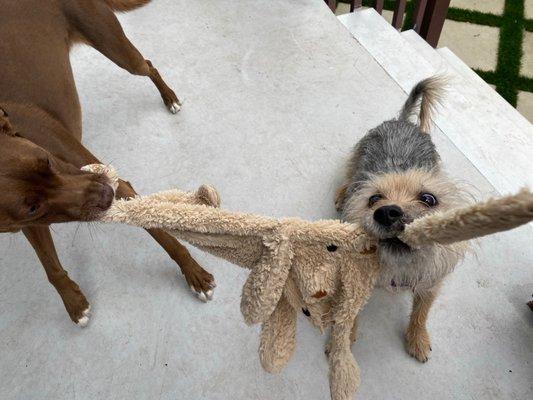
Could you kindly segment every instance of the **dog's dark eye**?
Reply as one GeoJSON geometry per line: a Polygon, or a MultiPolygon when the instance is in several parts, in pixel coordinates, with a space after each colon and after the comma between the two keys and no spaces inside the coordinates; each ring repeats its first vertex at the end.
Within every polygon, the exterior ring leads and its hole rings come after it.
{"type": "Polygon", "coordinates": [[[438,202],[435,196],[429,193],[422,193],[419,198],[420,200],[421,201],[429,207],[435,207],[438,203],[438,202]]]}
{"type": "Polygon", "coordinates": [[[378,194],[377,194],[370,196],[368,203],[368,207],[371,207],[377,202],[383,198],[382,195],[378,194]]]}
{"type": "Polygon", "coordinates": [[[35,215],[39,209],[40,207],[40,205],[36,203],[37,204],[33,204],[28,207],[28,214],[31,215],[35,215]]]}
{"type": "Polygon", "coordinates": [[[332,244],[331,244],[327,246],[327,250],[330,252],[334,252],[339,248],[336,245],[332,244]]]}

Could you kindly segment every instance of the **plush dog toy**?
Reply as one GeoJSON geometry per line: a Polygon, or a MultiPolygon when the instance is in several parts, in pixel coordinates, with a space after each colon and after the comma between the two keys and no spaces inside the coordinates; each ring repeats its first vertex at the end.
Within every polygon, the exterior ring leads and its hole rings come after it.
{"type": "MultiPolygon", "coordinates": [[[[351,334],[356,315],[370,296],[380,269],[376,253],[375,240],[365,234],[359,226],[332,220],[311,222],[293,218],[280,220],[219,209],[220,200],[215,188],[203,185],[195,192],[188,193],[172,190],[127,200],[118,200],[100,217],[103,222],[124,223],[145,228],[162,228],[199,248],[251,271],[242,291],[241,311],[247,324],[263,323],[259,351],[262,367],[269,372],[278,372],[289,362],[296,345],[296,311],[304,310],[314,325],[322,330],[331,325],[331,337],[327,346],[330,369],[330,387],[332,400],[351,399],[359,384],[359,370],[351,351],[351,334]]],[[[433,215],[418,219],[407,226],[400,239],[411,247],[458,242],[513,228],[533,220],[533,194],[524,190],[515,195],[491,200],[451,212],[433,215]]],[[[113,171],[100,165],[86,167],[94,172],[106,172],[111,179],[116,179],[113,171]]]]}

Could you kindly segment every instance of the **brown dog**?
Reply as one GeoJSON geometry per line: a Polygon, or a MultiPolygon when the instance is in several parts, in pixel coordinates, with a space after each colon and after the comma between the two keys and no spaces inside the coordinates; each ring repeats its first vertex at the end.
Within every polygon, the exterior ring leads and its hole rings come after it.
{"type": "MultiPolygon", "coordinates": [[[[53,223],[93,220],[96,212],[109,208],[113,198],[113,191],[104,176],[81,171],[80,167],[100,161],[81,144],[81,111],[69,60],[69,50],[73,43],[82,41],[92,46],[118,65],[133,74],[150,77],[159,91],[166,106],[174,113],[179,110],[180,103],[173,91],[165,84],[158,72],[127,39],[113,11],[127,11],[145,4],[150,0],[0,0],[0,192],[0,232],[22,231],[33,247],[45,269],[48,279],[57,290],[63,301],[71,319],[81,327],[88,323],[89,304],[76,283],[71,280],[58,259],[49,227],[53,223]]],[[[211,298],[214,285],[213,277],[196,263],[184,246],[171,236],[159,229],[149,229],[150,234],[180,267],[190,287],[204,300],[211,298]]],[[[121,181],[115,195],[120,198],[135,196],[135,192],[128,182],[121,181]]]]}

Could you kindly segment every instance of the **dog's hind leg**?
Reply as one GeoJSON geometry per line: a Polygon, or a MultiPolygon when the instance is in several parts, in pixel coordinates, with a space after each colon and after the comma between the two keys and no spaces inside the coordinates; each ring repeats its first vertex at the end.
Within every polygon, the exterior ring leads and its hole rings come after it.
{"type": "Polygon", "coordinates": [[[49,227],[40,226],[36,227],[23,228],[23,232],[35,251],[45,270],[49,282],[54,286],[61,297],[67,311],[70,317],[78,326],[82,327],[86,326],[89,320],[89,316],[90,306],[84,295],[77,284],[68,277],[68,273],[62,267],[58,257],[56,251],[49,227]]]}
{"type": "Polygon", "coordinates": [[[150,61],[145,59],[141,54],[127,38],[118,20],[110,7],[100,0],[91,0],[84,2],[69,2],[68,9],[68,16],[76,32],[84,38],[86,42],[119,66],[132,74],[149,77],[158,89],[167,108],[173,113],[180,111],[181,103],[174,92],[164,81],[157,70],[150,61]]]}

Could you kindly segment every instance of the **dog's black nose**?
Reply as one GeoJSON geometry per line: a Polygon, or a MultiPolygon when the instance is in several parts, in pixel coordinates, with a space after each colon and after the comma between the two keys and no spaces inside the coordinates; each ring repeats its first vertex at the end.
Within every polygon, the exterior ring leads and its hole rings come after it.
{"type": "Polygon", "coordinates": [[[401,208],[394,205],[388,206],[383,206],[377,209],[374,213],[374,220],[380,224],[386,227],[390,227],[394,223],[398,221],[402,218],[404,214],[401,208]]]}

